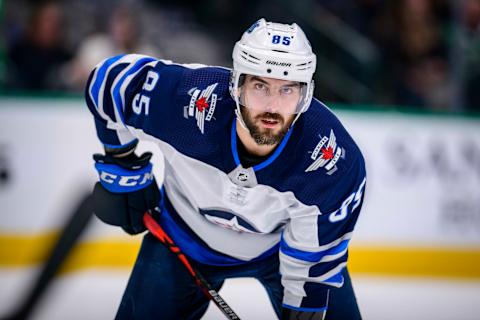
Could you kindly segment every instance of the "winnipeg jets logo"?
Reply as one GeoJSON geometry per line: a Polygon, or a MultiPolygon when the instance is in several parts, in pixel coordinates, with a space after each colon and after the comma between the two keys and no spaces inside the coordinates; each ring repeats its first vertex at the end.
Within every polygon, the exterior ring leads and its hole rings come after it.
{"type": "Polygon", "coordinates": [[[215,83],[202,90],[197,89],[196,87],[189,90],[188,93],[191,97],[190,101],[188,105],[184,107],[184,117],[188,119],[190,117],[195,117],[197,122],[197,126],[200,130],[203,135],[204,131],[204,126],[206,121],[210,121],[212,118],[215,110],[217,99],[217,95],[213,92],[219,83],[215,83]]]}
{"type": "Polygon", "coordinates": [[[244,233],[242,232],[251,233],[257,233],[246,228],[241,225],[240,224],[236,216],[231,219],[226,219],[219,217],[207,215],[205,215],[205,218],[211,222],[212,222],[225,228],[233,230],[237,232],[244,233]]]}
{"type": "Polygon", "coordinates": [[[310,157],[314,162],[304,171],[307,172],[314,171],[322,167],[328,172],[326,173],[330,175],[337,170],[336,164],[341,157],[343,158],[345,153],[344,149],[339,146],[337,146],[336,139],[334,132],[331,129],[329,137],[325,136],[321,138],[318,144],[317,144],[310,157]]]}

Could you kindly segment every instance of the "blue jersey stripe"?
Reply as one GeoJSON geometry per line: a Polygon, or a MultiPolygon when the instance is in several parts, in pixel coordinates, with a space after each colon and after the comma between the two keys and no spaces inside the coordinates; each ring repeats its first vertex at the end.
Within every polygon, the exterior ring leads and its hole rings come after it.
{"type": "Polygon", "coordinates": [[[146,64],[156,60],[153,58],[143,58],[139,60],[132,66],[132,67],[127,70],[117,83],[114,88],[112,94],[115,105],[121,118],[122,123],[126,123],[125,122],[123,114],[123,104],[122,99],[120,93],[120,89],[122,86],[126,78],[139,70],[146,64]]]}
{"type": "Polygon", "coordinates": [[[333,255],[340,253],[347,248],[349,243],[349,239],[343,240],[337,245],[333,247],[323,251],[317,252],[310,252],[297,249],[292,247],[288,245],[282,236],[280,243],[280,251],[287,255],[300,260],[312,262],[317,262],[321,260],[324,256],[333,255]]]}
{"type": "Polygon", "coordinates": [[[91,89],[91,95],[94,100],[95,105],[98,109],[99,98],[99,94],[100,88],[105,80],[106,80],[106,73],[110,66],[112,65],[126,55],[122,54],[108,59],[102,64],[97,73],[97,75],[91,89]]]}
{"type": "Polygon", "coordinates": [[[231,130],[231,149],[232,153],[236,166],[238,166],[240,165],[240,161],[237,150],[237,144],[236,125],[236,118],[234,117],[231,130]]]}
{"type": "Polygon", "coordinates": [[[331,284],[342,284],[344,280],[343,275],[342,276],[343,268],[340,272],[329,278],[323,281],[324,283],[331,284]]]}

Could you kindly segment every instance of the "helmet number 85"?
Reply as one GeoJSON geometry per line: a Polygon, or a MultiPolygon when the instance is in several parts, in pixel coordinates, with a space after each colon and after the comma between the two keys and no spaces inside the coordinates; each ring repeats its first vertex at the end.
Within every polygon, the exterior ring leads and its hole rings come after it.
{"type": "Polygon", "coordinates": [[[272,38],[272,43],[275,44],[280,44],[280,43],[287,46],[290,45],[291,41],[291,37],[289,36],[283,36],[283,37],[279,35],[273,35],[272,38]]]}

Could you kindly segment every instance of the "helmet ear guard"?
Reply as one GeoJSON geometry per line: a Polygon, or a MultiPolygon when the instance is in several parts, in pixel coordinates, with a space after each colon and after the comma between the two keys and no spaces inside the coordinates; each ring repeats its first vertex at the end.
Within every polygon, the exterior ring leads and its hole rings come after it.
{"type": "Polygon", "coordinates": [[[236,71],[232,70],[230,75],[229,86],[229,91],[231,96],[235,102],[236,103],[236,107],[235,112],[237,119],[242,127],[246,130],[249,131],[249,130],[244,121],[241,112],[240,107],[239,96],[240,98],[239,85],[238,87],[240,77],[236,71]]]}
{"type": "MultiPolygon", "coordinates": [[[[268,22],[262,18],[254,23],[250,28],[245,31],[240,40],[236,43],[232,54],[233,62],[233,70],[231,74],[229,88],[230,93],[237,106],[237,115],[240,114],[240,80],[243,74],[297,82],[304,84],[306,88],[302,98],[296,111],[297,115],[295,121],[301,113],[307,111],[313,97],[314,83],[312,79],[316,66],[316,57],[306,36],[300,27],[295,23],[290,25],[268,22]]],[[[243,119],[239,118],[241,124],[243,119]]]]}

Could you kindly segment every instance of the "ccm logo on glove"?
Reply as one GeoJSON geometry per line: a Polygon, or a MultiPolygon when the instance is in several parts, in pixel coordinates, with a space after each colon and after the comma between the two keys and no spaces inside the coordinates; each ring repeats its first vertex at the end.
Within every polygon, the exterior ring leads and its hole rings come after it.
{"type": "Polygon", "coordinates": [[[133,192],[145,188],[153,181],[154,177],[152,170],[152,164],[150,163],[143,167],[136,169],[126,169],[114,164],[97,162],[95,166],[99,174],[100,182],[104,188],[111,192],[118,193],[133,192]]]}
{"type": "Polygon", "coordinates": [[[141,185],[145,184],[153,179],[153,174],[149,173],[145,173],[142,179],[142,175],[128,176],[120,176],[103,171],[100,174],[100,178],[103,182],[111,184],[117,184],[121,186],[130,187],[141,185]]]}

